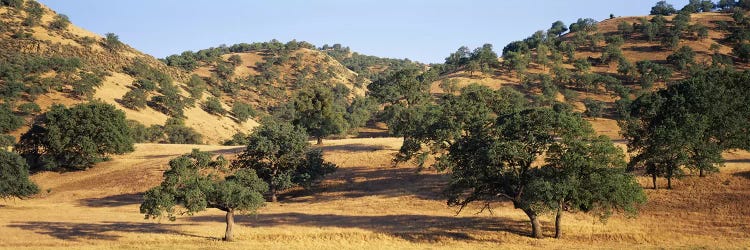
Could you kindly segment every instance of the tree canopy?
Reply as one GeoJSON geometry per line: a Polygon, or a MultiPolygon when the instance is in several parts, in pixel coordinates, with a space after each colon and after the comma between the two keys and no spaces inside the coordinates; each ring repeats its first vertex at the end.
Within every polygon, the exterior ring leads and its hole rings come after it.
{"type": "Polygon", "coordinates": [[[92,102],[76,105],[67,109],[64,105],[53,105],[43,117],[35,122],[29,131],[22,135],[18,144],[15,148],[29,163],[33,168],[49,170],[79,170],[87,168],[98,162],[105,160],[109,154],[121,154],[133,151],[133,141],[130,135],[130,131],[125,119],[125,114],[111,105],[99,102],[92,102]]]}
{"type": "Polygon", "coordinates": [[[181,213],[176,207],[181,207],[188,216],[212,207],[226,212],[226,228],[224,241],[233,241],[234,213],[254,213],[264,205],[263,193],[267,191],[268,185],[260,179],[252,169],[240,169],[233,171],[226,167],[227,161],[221,156],[215,158],[209,153],[194,149],[193,152],[170,160],[168,170],[164,172],[164,180],[160,185],[149,190],[144,195],[144,200],[140,207],[140,212],[145,215],[145,219],[158,218],[165,216],[174,221],[177,214],[181,213]]]}
{"type": "Polygon", "coordinates": [[[4,150],[0,150],[0,199],[5,199],[14,197],[21,198],[27,198],[39,192],[39,188],[29,179],[29,166],[23,158],[15,153],[4,150]]]}
{"type": "Polygon", "coordinates": [[[295,127],[290,124],[272,121],[266,121],[247,138],[248,143],[246,148],[233,163],[234,168],[253,169],[269,186],[269,193],[272,202],[277,202],[277,193],[296,185],[307,187],[311,186],[325,175],[331,173],[336,169],[336,165],[323,161],[321,149],[312,149],[307,141],[307,136],[301,128],[295,127]]]}

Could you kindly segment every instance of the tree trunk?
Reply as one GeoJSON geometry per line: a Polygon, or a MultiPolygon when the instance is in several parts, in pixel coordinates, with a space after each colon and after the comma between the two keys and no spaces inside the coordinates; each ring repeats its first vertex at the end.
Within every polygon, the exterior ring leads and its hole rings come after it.
{"type": "Polygon", "coordinates": [[[277,195],[276,188],[274,187],[270,187],[269,191],[271,195],[271,202],[277,202],[277,195]]]}
{"type": "Polygon", "coordinates": [[[699,177],[705,177],[704,172],[704,171],[701,167],[699,170],[699,177]]]}
{"type": "Polygon", "coordinates": [[[652,174],[652,178],[653,188],[655,191],[657,188],[657,176],[654,172],[654,174],[652,174]]]}
{"type": "Polygon", "coordinates": [[[563,209],[563,204],[564,203],[560,202],[557,209],[557,212],[555,220],[555,239],[556,237],[558,239],[562,237],[561,226],[562,217],[563,209]]]}
{"type": "Polygon", "coordinates": [[[323,144],[323,140],[322,137],[317,137],[317,145],[321,145],[323,144]]]}
{"type": "Polygon", "coordinates": [[[670,168],[668,172],[667,178],[668,184],[667,189],[671,190],[672,188],[671,181],[673,174],[673,170],[670,168]]]}
{"type": "Polygon", "coordinates": [[[531,236],[534,238],[540,239],[544,237],[543,236],[541,225],[538,218],[537,214],[532,211],[528,210],[524,210],[524,211],[529,218],[532,226],[532,231],[531,236]]]}
{"type": "Polygon", "coordinates": [[[671,181],[672,177],[670,176],[668,176],[667,179],[668,182],[667,189],[671,190],[672,188],[671,181]]]}
{"type": "Polygon", "coordinates": [[[234,217],[234,213],[233,209],[229,209],[226,214],[226,228],[224,240],[227,241],[233,241],[233,235],[234,217]]]}

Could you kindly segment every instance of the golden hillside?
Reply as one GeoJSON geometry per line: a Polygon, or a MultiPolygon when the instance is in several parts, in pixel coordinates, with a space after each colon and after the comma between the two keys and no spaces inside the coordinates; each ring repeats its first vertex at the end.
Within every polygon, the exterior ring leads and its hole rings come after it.
{"type": "MultiPolygon", "coordinates": [[[[125,112],[128,119],[134,120],[146,125],[163,125],[169,116],[150,107],[138,110],[128,109],[119,102],[125,93],[134,88],[135,77],[124,72],[123,68],[128,67],[137,62],[142,63],[171,77],[181,90],[184,99],[188,96],[184,82],[188,79],[189,73],[167,65],[153,57],[140,52],[126,45],[115,50],[107,47],[103,37],[71,24],[67,28],[60,30],[50,28],[50,24],[57,14],[52,10],[42,6],[44,12],[39,25],[30,28],[21,24],[28,14],[21,10],[8,7],[0,7],[0,19],[3,23],[4,28],[0,35],[0,45],[3,57],[15,56],[26,57],[40,56],[45,57],[79,58],[83,64],[80,72],[97,72],[103,76],[102,84],[97,88],[92,97],[116,106],[125,112]]],[[[245,132],[250,130],[258,124],[254,120],[238,123],[228,116],[218,117],[200,109],[200,99],[197,105],[185,109],[185,124],[203,135],[204,143],[219,143],[240,131],[245,132]]],[[[37,103],[44,111],[53,104],[71,105],[88,101],[88,98],[77,98],[68,94],[69,86],[31,98],[26,97],[22,102],[31,101],[37,103]]],[[[42,74],[42,80],[59,78],[58,72],[52,71],[42,74]]],[[[27,126],[11,133],[17,137],[29,128],[27,126]]],[[[227,110],[228,105],[224,104],[227,110]]]]}

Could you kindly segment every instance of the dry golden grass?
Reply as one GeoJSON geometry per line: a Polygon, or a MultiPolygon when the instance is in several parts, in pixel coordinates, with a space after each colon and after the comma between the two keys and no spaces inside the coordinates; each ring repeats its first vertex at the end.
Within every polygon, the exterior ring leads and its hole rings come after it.
{"type": "MultiPolygon", "coordinates": [[[[530,229],[524,214],[507,203],[494,204],[493,213],[474,214],[480,208],[472,206],[457,216],[455,208],[447,207],[440,194],[447,177],[430,170],[418,173],[409,165],[393,167],[390,160],[403,140],[394,138],[327,140],[323,148],[327,159],[338,164],[341,168],[313,191],[292,190],[281,196],[282,201],[262,208],[257,215],[241,216],[237,219],[236,242],[228,243],[219,241],[224,229],[223,214],[217,210],[209,210],[190,217],[181,217],[176,221],[146,221],[138,211],[141,193],[159,182],[169,159],[195,148],[230,155],[243,149],[238,147],[179,145],[138,144],[134,153],[121,156],[83,172],[35,174],[32,178],[44,190],[37,197],[27,200],[11,200],[0,202],[0,249],[55,249],[60,248],[83,249],[175,249],[416,249],[479,249],[490,248],[517,249],[540,248],[743,248],[750,246],[750,152],[730,152],[725,155],[729,162],[722,172],[705,178],[687,177],[675,182],[675,190],[647,190],[649,201],[638,218],[628,219],[616,214],[604,225],[596,219],[582,214],[566,214],[564,239],[532,239],[527,236],[530,229]]],[[[551,235],[552,219],[548,214],[543,220],[547,236],[551,235]]]]}

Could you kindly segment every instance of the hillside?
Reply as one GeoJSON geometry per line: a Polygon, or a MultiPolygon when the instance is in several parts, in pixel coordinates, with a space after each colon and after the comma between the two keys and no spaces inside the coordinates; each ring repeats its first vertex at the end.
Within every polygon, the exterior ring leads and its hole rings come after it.
{"type": "MultiPolygon", "coordinates": [[[[281,203],[268,204],[256,215],[238,216],[235,231],[237,242],[223,243],[219,241],[224,229],[224,214],[213,208],[190,217],[179,217],[175,222],[144,220],[138,209],[144,191],[159,183],[169,159],[197,148],[230,157],[242,147],[179,145],[137,144],[135,153],[118,156],[87,171],[64,173],[41,173],[31,177],[44,191],[32,199],[0,201],[0,232],[5,237],[0,243],[1,249],[48,248],[91,249],[110,248],[124,249],[165,248],[196,249],[214,248],[231,249],[263,248],[268,249],[402,249],[406,248],[459,249],[502,248],[506,249],[555,248],[743,248],[750,244],[749,204],[750,198],[750,155],[746,152],[725,153],[728,163],[721,173],[704,178],[690,176],[676,182],[677,190],[646,190],[649,200],[637,218],[630,219],[617,214],[604,223],[588,215],[575,213],[566,215],[564,239],[533,239],[527,236],[530,227],[524,214],[507,202],[493,203],[492,212],[477,213],[481,207],[472,205],[456,216],[456,208],[446,206],[441,190],[448,178],[429,169],[417,174],[411,165],[391,166],[391,155],[400,148],[401,140],[396,138],[332,140],[323,147],[325,158],[338,164],[340,168],[311,193],[300,190],[292,190],[283,194],[281,203]]],[[[545,215],[542,220],[548,237],[552,231],[553,215],[545,215]]],[[[641,181],[646,186],[649,180],[644,177],[641,181]]]]}
{"type": "MultiPolygon", "coordinates": [[[[635,98],[643,91],[651,91],[662,88],[668,84],[689,77],[691,68],[677,69],[667,58],[677,52],[678,48],[689,47],[694,54],[694,63],[698,66],[708,66],[718,59],[730,60],[732,67],[742,70],[750,68],[750,64],[737,59],[732,53],[734,43],[728,38],[732,33],[729,28],[741,29],[740,24],[736,23],[732,13],[720,12],[692,13],[686,25],[690,28],[682,35],[677,44],[666,46],[664,37],[657,37],[651,41],[636,30],[621,30],[624,22],[625,27],[638,27],[645,20],[654,20],[655,16],[633,17],[616,17],[596,22],[591,30],[568,32],[555,39],[550,38],[545,31],[540,31],[522,41],[514,42],[505,47],[504,51],[517,49],[517,43],[543,43],[552,41],[557,46],[562,48],[567,44],[573,44],[571,53],[574,57],[568,58],[565,51],[552,51],[546,46],[544,59],[540,59],[540,54],[537,47],[528,45],[528,50],[517,57],[511,52],[499,58],[501,66],[482,72],[478,70],[470,71],[467,66],[460,66],[458,70],[445,72],[432,84],[431,93],[440,94],[447,92],[441,86],[453,84],[456,89],[474,82],[495,89],[507,86],[525,93],[530,99],[545,102],[549,98],[571,104],[575,110],[582,112],[587,111],[583,101],[589,98],[596,101],[600,101],[605,105],[606,113],[603,117],[589,120],[600,134],[605,134],[615,139],[620,138],[619,129],[616,124],[617,100],[621,99],[621,91],[613,86],[622,84],[628,92],[629,98],[635,98]],[[645,90],[636,68],[639,61],[650,61],[669,70],[670,74],[667,79],[657,79],[645,90]],[[608,47],[613,37],[621,37],[619,48],[622,58],[632,65],[628,76],[622,74],[618,60],[602,61],[602,57],[607,53],[608,47]],[[587,66],[583,72],[575,66],[578,61],[586,62],[587,66]],[[522,75],[518,73],[519,60],[523,64],[522,75]],[[706,34],[698,35],[700,27],[705,27],[706,34]],[[544,91],[554,92],[552,97],[545,96],[544,91]],[[592,79],[578,76],[597,75],[592,79]]],[[[665,17],[665,29],[673,28],[675,15],[665,17]]]]}
{"type": "MultiPolygon", "coordinates": [[[[136,110],[125,107],[120,100],[130,90],[136,88],[135,82],[140,77],[127,73],[125,69],[138,63],[144,65],[169,77],[180,90],[181,99],[188,99],[185,82],[190,78],[188,72],[168,66],[153,57],[140,52],[114,39],[115,43],[110,44],[108,39],[71,24],[67,25],[63,28],[51,28],[58,14],[40,4],[32,12],[27,4],[24,8],[0,7],[0,57],[5,65],[19,65],[18,67],[4,68],[0,82],[3,86],[3,103],[11,103],[16,106],[29,102],[37,103],[41,109],[37,114],[42,113],[54,104],[72,105],[96,99],[112,104],[123,110],[128,118],[145,125],[163,125],[171,115],[160,111],[151,106],[136,110]],[[42,13],[36,24],[26,24],[32,13],[42,13]],[[25,82],[17,81],[12,78],[14,71],[23,71],[25,82]],[[82,76],[86,74],[96,75],[94,82],[84,85],[82,76]],[[61,61],[72,65],[73,69],[65,69],[66,65],[54,66],[61,61]]],[[[206,112],[198,104],[184,110],[185,124],[201,134],[205,143],[219,143],[239,131],[248,131],[258,124],[252,120],[240,123],[227,116],[217,117],[206,112]]],[[[10,133],[17,137],[28,129],[28,124],[10,133]]],[[[26,116],[27,123],[31,121],[32,114],[26,116]]],[[[151,96],[160,95],[152,92],[151,96]]]]}

